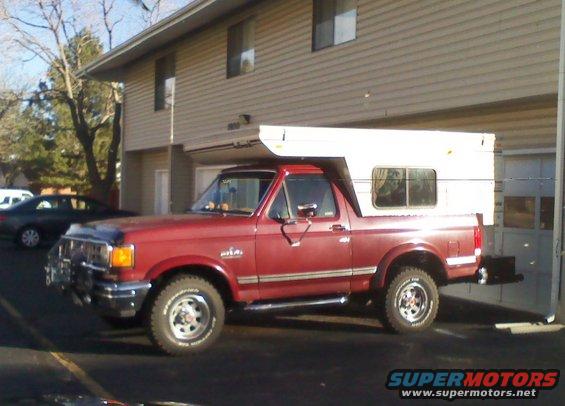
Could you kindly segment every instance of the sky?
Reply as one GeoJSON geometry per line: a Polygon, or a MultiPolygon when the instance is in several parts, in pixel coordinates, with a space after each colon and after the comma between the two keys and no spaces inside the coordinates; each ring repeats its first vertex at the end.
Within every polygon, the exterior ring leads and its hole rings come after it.
{"type": "MultiPolygon", "coordinates": [[[[47,71],[47,65],[37,57],[33,58],[31,53],[23,49],[13,42],[14,35],[13,30],[8,25],[0,23],[0,43],[4,44],[0,54],[0,88],[34,88],[47,71]]],[[[117,46],[149,26],[149,14],[136,4],[136,0],[114,0],[115,5],[111,15],[112,20],[117,22],[114,34],[113,47],[117,46]]],[[[100,0],[62,0],[66,3],[65,12],[77,21],[77,25],[89,27],[100,35],[104,34],[101,9],[99,4],[100,0]]],[[[34,23],[40,23],[41,19],[35,14],[34,0],[0,0],[0,4],[3,2],[7,4],[12,14],[34,23]]],[[[161,0],[161,8],[157,20],[164,18],[194,0],[161,0]]],[[[42,37],[48,46],[53,47],[54,43],[44,30],[30,28],[33,33],[42,37]]],[[[156,0],[144,0],[150,8],[156,0]]]]}

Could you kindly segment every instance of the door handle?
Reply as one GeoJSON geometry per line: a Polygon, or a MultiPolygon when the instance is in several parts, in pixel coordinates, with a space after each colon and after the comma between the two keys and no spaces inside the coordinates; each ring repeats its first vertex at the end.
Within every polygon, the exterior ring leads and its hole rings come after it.
{"type": "Polygon", "coordinates": [[[335,224],[330,227],[331,232],[332,231],[337,232],[347,231],[347,227],[340,224],[335,224]]]}

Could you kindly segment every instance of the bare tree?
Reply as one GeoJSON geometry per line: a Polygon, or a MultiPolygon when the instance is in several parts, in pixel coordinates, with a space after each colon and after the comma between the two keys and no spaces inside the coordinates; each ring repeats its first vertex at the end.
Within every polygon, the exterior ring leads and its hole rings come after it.
{"type": "Polygon", "coordinates": [[[146,28],[154,24],[163,18],[169,15],[174,11],[190,3],[195,0],[129,0],[134,4],[139,7],[139,9],[143,11],[141,18],[146,28]]]}
{"type": "MultiPolygon", "coordinates": [[[[87,169],[87,175],[92,195],[106,201],[116,179],[116,165],[119,158],[119,148],[121,140],[120,120],[122,115],[121,86],[116,83],[95,84],[88,78],[79,75],[84,63],[92,59],[89,49],[99,47],[99,53],[103,50],[111,50],[120,38],[118,27],[124,18],[124,0],[0,0],[0,38],[6,44],[14,45],[20,50],[19,56],[29,62],[39,61],[49,67],[48,80],[40,82],[40,87],[35,93],[35,97],[51,100],[56,100],[65,106],[71,121],[74,136],[80,145],[87,169]],[[105,143],[104,158],[100,158],[95,146],[101,135],[110,132],[110,141],[105,143]],[[104,90],[92,97],[95,85],[104,90]],[[104,45],[99,46],[96,35],[103,37],[104,45]],[[9,37],[1,38],[4,32],[9,32],[9,37]],[[98,103],[94,109],[94,102],[98,103]]],[[[129,0],[147,27],[180,6],[189,3],[189,0],[129,0]]]]}
{"type": "MultiPolygon", "coordinates": [[[[8,8],[5,1],[2,5],[3,22],[9,26],[14,34],[13,40],[23,49],[49,66],[52,73],[50,87],[43,83],[38,93],[42,96],[60,100],[67,108],[71,119],[75,137],[82,147],[92,194],[99,199],[108,200],[110,191],[116,181],[116,167],[121,136],[120,121],[122,109],[118,84],[110,85],[111,90],[108,94],[101,111],[96,114],[92,114],[92,103],[88,96],[89,83],[86,78],[76,75],[82,67],[81,55],[92,39],[92,35],[80,25],[75,13],[67,11],[79,4],[72,1],[58,0],[37,0],[28,2],[24,14],[8,8]],[[111,126],[111,137],[102,168],[98,165],[94,147],[96,139],[101,130],[111,126]]],[[[111,12],[111,2],[105,1],[103,5],[105,13],[111,12]]],[[[107,20],[107,31],[110,39],[112,35],[113,25],[107,20]]]]}
{"type": "Polygon", "coordinates": [[[2,176],[3,184],[8,187],[12,186],[18,174],[17,167],[14,161],[14,150],[11,143],[13,135],[16,131],[18,116],[18,108],[23,96],[23,92],[18,92],[1,87],[0,92],[0,172],[2,176]]]}

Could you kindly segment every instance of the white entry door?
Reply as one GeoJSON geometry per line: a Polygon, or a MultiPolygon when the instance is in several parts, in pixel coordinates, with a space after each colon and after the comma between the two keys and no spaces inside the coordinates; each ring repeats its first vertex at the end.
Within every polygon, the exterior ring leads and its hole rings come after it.
{"type": "Polygon", "coordinates": [[[523,157],[506,157],[504,165],[504,209],[502,229],[502,255],[515,256],[517,272],[523,274],[525,278],[523,282],[501,286],[501,303],[522,309],[544,313],[549,310],[551,283],[552,239],[554,199],[555,187],[555,158],[551,156],[527,156],[523,157]]]}
{"type": "Polygon", "coordinates": [[[154,213],[157,215],[163,215],[169,213],[169,203],[170,199],[169,194],[169,170],[155,170],[155,184],[154,207],[154,213]]]}

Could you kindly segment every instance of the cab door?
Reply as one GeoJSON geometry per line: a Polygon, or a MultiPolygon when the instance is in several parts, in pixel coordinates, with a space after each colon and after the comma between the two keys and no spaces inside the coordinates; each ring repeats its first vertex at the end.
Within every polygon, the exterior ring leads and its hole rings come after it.
{"type": "Polygon", "coordinates": [[[347,212],[339,208],[345,207],[342,193],[320,172],[318,173],[288,174],[275,193],[275,197],[258,219],[256,239],[256,260],[260,294],[261,299],[269,299],[350,292],[351,268],[350,230],[347,212]]]}

